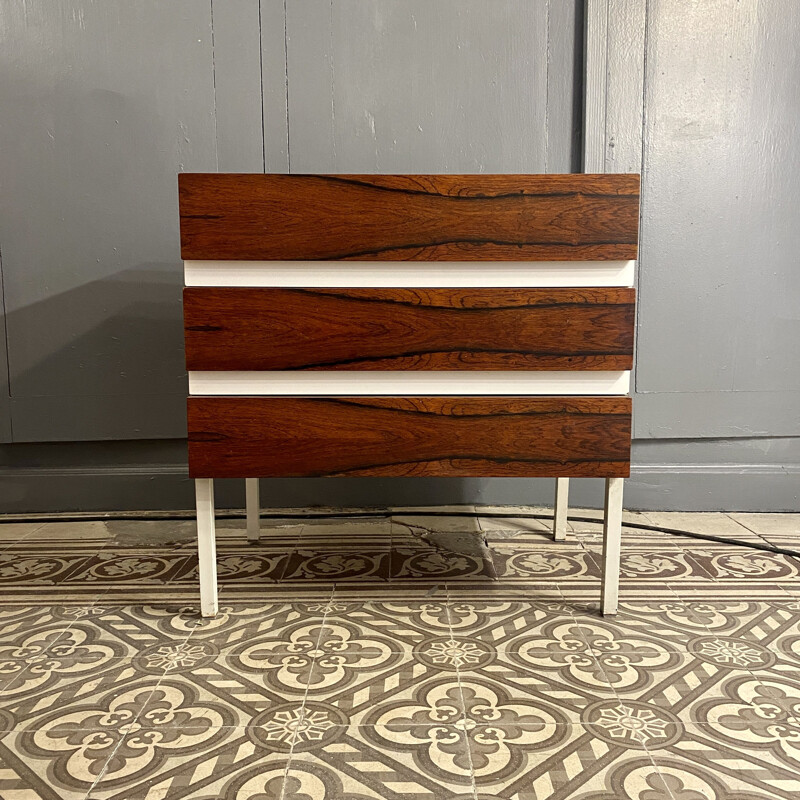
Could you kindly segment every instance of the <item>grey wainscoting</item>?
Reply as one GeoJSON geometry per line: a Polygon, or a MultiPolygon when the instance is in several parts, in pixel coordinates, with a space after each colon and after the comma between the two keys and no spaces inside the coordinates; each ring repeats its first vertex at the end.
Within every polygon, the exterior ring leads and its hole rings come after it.
{"type": "MultiPolygon", "coordinates": [[[[179,171],[490,172],[643,171],[643,211],[635,409],[634,473],[626,490],[626,505],[640,508],[789,510],[799,508],[800,364],[794,343],[800,336],[797,203],[798,169],[798,41],[791,0],[723,0],[689,4],[674,0],[349,0],[139,0],[52,0],[45,4],[0,0],[0,258],[5,316],[0,347],[0,511],[190,507],[184,448],[186,379],[183,362],[176,182],[179,171]]],[[[500,481],[264,481],[265,504],[380,505],[437,502],[551,502],[552,482],[500,481]]],[[[574,482],[572,502],[594,504],[594,482],[574,482]]],[[[220,504],[241,505],[239,485],[220,486],[220,504]]]]}

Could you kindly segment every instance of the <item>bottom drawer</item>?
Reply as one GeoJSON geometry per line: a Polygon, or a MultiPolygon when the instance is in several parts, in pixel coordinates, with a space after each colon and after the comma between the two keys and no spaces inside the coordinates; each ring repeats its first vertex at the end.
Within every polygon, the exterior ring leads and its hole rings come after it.
{"type": "Polygon", "coordinates": [[[631,400],[627,397],[519,397],[515,396],[425,397],[189,397],[188,407],[189,470],[192,477],[384,476],[499,477],[625,477],[629,475],[631,428],[631,400]]]}

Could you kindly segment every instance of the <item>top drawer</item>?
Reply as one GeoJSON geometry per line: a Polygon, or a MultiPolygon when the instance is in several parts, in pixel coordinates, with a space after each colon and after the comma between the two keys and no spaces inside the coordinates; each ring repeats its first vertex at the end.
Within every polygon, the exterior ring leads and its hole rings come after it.
{"type": "Polygon", "coordinates": [[[637,255],[639,200],[639,175],[289,175],[183,174],[179,176],[182,257],[186,260],[260,260],[517,261],[630,260],[637,255]]]}
{"type": "Polygon", "coordinates": [[[306,289],[258,288],[188,288],[184,290],[184,306],[187,368],[194,371],[332,370],[629,370],[632,366],[634,327],[634,290],[625,288],[603,289],[452,289],[372,288],[306,289]]]}

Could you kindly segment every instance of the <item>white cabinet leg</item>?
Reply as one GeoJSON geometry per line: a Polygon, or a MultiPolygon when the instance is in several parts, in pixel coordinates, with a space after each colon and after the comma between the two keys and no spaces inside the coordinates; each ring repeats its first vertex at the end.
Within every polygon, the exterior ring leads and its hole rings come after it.
{"type": "Polygon", "coordinates": [[[602,613],[605,616],[617,614],[618,604],[622,517],[623,478],[607,478],[605,492],[602,585],[602,613]]]}
{"type": "Polygon", "coordinates": [[[567,522],[568,506],[569,478],[557,478],[556,481],[554,507],[554,537],[555,541],[564,541],[567,537],[567,522]]]}
{"type": "Polygon", "coordinates": [[[218,611],[217,574],[216,561],[214,492],[213,479],[195,479],[199,565],[201,606],[201,613],[203,617],[214,617],[218,611]]]}
{"type": "Polygon", "coordinates": [[[253,542],[258,541],[260,537],[260,513],[259,482],[258,478],[246,478],[246,524],[248,541],[253,542]]]}

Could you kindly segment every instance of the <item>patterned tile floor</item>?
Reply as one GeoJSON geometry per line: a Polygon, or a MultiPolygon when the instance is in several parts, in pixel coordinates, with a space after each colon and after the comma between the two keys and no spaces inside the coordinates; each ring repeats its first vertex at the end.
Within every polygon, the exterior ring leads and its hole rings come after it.
{"type": "MultiPolygon", "coordinates": [[[[626,527],[620,613],[614,620],[598,617],[600,525],[576,521],[567,543],[554,543],[543,520],[486,518],[479,513],[466,517],[381,517],[356,520],[297,520],[264,525],[262,542],[249,546],[237,521],[220,523],[221,614],[212,621],[198,617],[193,522],[138,521],[0,524],[0,799],[5,800],[248,798],[255,800],[618,800],[751,800],[800,797],[800,561],[794,557],[626,527]]],[[[800,515],[627,514],[624,520],[800,548],[800,515]]]]}

